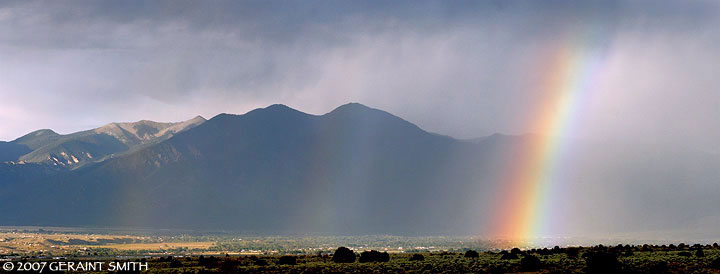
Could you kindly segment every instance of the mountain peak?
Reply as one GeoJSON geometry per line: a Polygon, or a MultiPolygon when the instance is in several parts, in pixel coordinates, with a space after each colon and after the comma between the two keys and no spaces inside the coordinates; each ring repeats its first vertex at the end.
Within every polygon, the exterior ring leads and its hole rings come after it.
{"type": "Polygon", "coordinates": [[[61,136],[61,135],[49,129],[40,129],[42,130],[37,130],[27,134],[12,141],[14,143],[22,144],[26,145],[32,149],[34,149],[54,140],[61,136]]]}
{"type": "Polygon", "coordinates": [[[369,107],[365,105],[358,103],[347,103],[336,108],[327,114],[325,115],[336,116],[362,116],[385,117],[408,122],[403,119],[396,116],[386,111],[369,107]]]}
{"type": "Polygon", "coordinates": [[[268,106],[264,108],[259,108],[252,110],[244,115],[269,115],[267,114],[276,115],[300,114],[307,114],[283,104],[274,104],[268,106]]]}
{"type": "Polygon", "coordinates": [[[273,109],[293,109],[288,106],[283,104],[273,104],[265,108],[266,109],[270,110],[273,109]]]}
{"type": "Polygon", "coordinates": [[[339,112],[352,111],[352,112],[356,111],[360,111],[377,110],[372,108],[371,108],[362,104],[354,102],[352,102],[340,106],[331,111],[332,112],[339,112]]]}
{"type": "Polygon", "coordinates": [[[18,139],[26,137],[30,137],[49,136],[54,136],[61,135],[57,133],[50,129],[40,129],[27,134],[22,137],[18,138],[18,139]]]}
{"type": "Polygon", "coordinates": [[[38,130],[34,132],[33,132],[35,136],[46,135],[59,135],[59,134],[50,129],[40,129],[42,130],[38,130]]]}
{"type": "Polygon", "coordinates": [[[148,120],[141,120],[136,122],[122,123],[110,123],[94,130],[97,133],[101,133],[110,135],[120,139],[124,143],[139,141],[142,142],[152,141],[154,138],[163,137],[167,138],[171,135],[196,126],[206,121],[202,116],[196,116],[195,118],[180,122],[172,123],[165,123],[148,120]]]}

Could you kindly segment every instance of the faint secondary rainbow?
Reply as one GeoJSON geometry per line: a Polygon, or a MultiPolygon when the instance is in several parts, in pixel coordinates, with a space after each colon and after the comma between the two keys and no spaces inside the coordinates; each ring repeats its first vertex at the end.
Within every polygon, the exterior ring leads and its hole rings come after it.
{"type": "Polygon", "coordinates": [[[542,95],[526,124],[533,133],[512,155],[507,168],[507,174],[503,178],[503,188],[499,194],[500,200],[492,223],[491,234],[496,237],[514,241],[528,241],[541,236],[548,236],[548,228],[556,216],[551,204],[553,196],[562,196],[558,192],[565,191],[561,188],[555,188],[556,175],[562,168],[560,161],[563,151],[569,147],[558,137],[571,135],[576,128],[576,120],[583,115],[586,103],[590,100],[603,57],[602,48],[592,42],[594,38],[590,33],[579,33],[575,32],[560,40],[551,50],[541,68],[546,75],[540,91],[542,95]]]}

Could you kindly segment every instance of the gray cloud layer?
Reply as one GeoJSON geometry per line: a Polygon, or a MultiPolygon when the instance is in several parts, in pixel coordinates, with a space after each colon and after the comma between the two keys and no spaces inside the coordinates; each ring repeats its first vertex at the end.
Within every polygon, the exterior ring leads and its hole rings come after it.
{"type": "Polygon", "coordinates": [[[238,113],[273,103],[282,103],[318,115],[346,102],[355,101],[393,112],[429,130],[464,138],[496,133],[521,133],[529,131],[526,119],[544,98],[542,83],[548,75],[547,50],[573,46],[566,37],[580,36],[582,50],[603,52],[591,99],[573,114],[578,126],[565,133],[571,137],[677,144],[720,153],[720,64],[720,4],[715,1],[461,1],[376,1],[277,1],[198,2],[194,1],[7,1],[0,5],[0,140],[10,140],[37,128],[51,128],[64,133],[95,127],[108,122],[147,119],[176,122],[200,114],[209,118],[221,112],[238,113]]]}

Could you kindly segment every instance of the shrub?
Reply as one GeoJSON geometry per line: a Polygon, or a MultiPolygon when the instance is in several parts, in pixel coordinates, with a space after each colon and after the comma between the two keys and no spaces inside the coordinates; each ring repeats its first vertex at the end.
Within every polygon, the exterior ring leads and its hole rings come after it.
{"type": "Polygon", "coordinates": [[[183,264],[178,260],[174,260],[174,259],[170,262],[169,267],[172,268],[178,268],[183,267],[183,264]]]}
{"type": "Polygon", "coordinates": [[[293,265],[297,264],[297,261],[295,256],[281,256],[278,261],[278,264],[285,265],[293,265]]]}
{"type": "Polygon", "coordinates": [[[521,270],[526,271],[536,271],[540,269],[541,263],[540,259],[537,257],[533,255],[527,255],[522,258],[520,262],[520,266],[521,270]]]}
{"type": "Polygon", "coordinates": [[[540,255],[550,255],[554,252],[546,248],[544,248],[536,252],[540,255]]]}
{"type": "Polygon", "coordinates": [[[500,259],[503,260],[519,259],[519,258],[516,254],[510,253],[506,253],[502,255],[500,259]]]}
{"type": "Polygon", "coordinates": [[[471,250],[467,250],[464,256],[464,257],[469,258],[477,258],[479,257],[479,253],[477,251],[471,250]]]}
{"type": "Polygon", "coordinates": [[[686,251],[681,251],[683,252],[679,252],[678,255],[678,256],[689,257],[693,255],[690,252],[686,251]]]}
{"type": "Polygon", "coordinates": [[[717,258],[710,262],[710,268],[718,270],[720,270],[720,257],[717,258]]]}
{"type": "Polygon", "coordinates": [[[487,272],[491,274],[503,274],[509,271],[503,266],[501,265],[491,265],[487,267],[487,272]]]}
{"type": "Polygon", "coordinates": [[[207,267],[209,268],[214,266],[215,265],[216,265],[219,260],[219,259],[213,256],[207,257],[205,257],[201,255],[199,258],[198,263],[201,266],[207,267]]]}
{"type": "Polygon", "coordinates": [[[238,262],[234,260],[228,259],[224,259],[226,260],[223,260],[219,267],[220,272],[227,273],[232,273],[236,271],[238,264],[238,262]]]}
{"type": "Polygon", "coordinates": [[[572,247],[568,247],[570,248],[566,248],[565,251],[566,255],[570,258],[577,258],[579,255],[580,249],[578,248],[572,247]]]}
{"type": "Polygon", "coordinates": [[[591,274],[608,274],[617,273],[619,269],[619,262],[617,258],[616,254],[604,252],[591,252],[586,254],[586,261],[587,265],[586,269],[586,273],[591,274]]]}
{"type": "Polygon", "coordinates": [[[351,263],[355,262],[356,256],[355,258],[355,253],[351,250],[345,247],[339,247],[335,252],[332,257],[333,262],[340,263],[351,263]]]}
{"type": "Polygon", "coordinates": [[[562,253],[562,248],[560,248],[560,247],[556,245],[556,246],[553,247],[552,252],[556,254],[562,253]]]}
{"type": "Polygon", "coordinates": [[[697,252],[696,250],[695,256],[700,257],[705,257],[705,254],[703,250],[701,249],[697,249],[697,252]]]}
{"type": "Polygon", "coordinates": [[[648,272],[648,273],[657,274],[662,274],[667,273],[669,272],[669,268],[667,262],[663,261],[658,261],[660,262],[656,262],[649,267],[648,272]]]}
{"type": "Polygon", "coordinates": [[[425,258],[424,257],[422,254],[413,254],[409,260],[412,261],[424,261],[425,258]]]}
{"type": "Polygon", "coordinates": [[[389,254],[386,252],[381,252],[373,250],[369,251],[365,251],[360,254],[360,258],[359,261],[360,263],[373,262],[388,262],[389,260],[389,254]]]}
{"type": "Polygon", "coordinates": [[[259,266],[267,266],[268,264],[268,262],[264,259],[258,259],[254,261],[254,265],[259,266]]]}

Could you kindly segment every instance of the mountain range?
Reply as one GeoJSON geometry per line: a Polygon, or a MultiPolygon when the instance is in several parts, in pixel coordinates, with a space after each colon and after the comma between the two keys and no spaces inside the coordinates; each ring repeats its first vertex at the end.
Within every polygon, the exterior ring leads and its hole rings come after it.
{"type": "MultiPolygon", "coordinates": [[[[503,186],[508,167],[525,157],[521,151],[532,142],[532,135],[511,136],[498,134],[468,141],[428,132],[409,122],[387,112],[351,102],[323,115],[312,115],[281,105],[274,105],[240,115],[220,114],[207,121],[201,117],[178,123],[143,121],[132,123],[112,123],[99,128],[61,136],[48,129],[35,131],[13,141],[0,143],[0,212],[4,213],[0,225],[97,226],[247,231],[261,233],[390,234],[415,235],[484,233],[504,202],[496,194],[503,186]]],[[[676,228],[683,223],[715,216],[720,178],[718,155],[673,150],[669,148],[639,148],[635,146],[586,144],[565,156],[565,172],[557,186],[565,188],[556,199],[567,206],[559,207],[557,223],[567,224],[557,230],[566,233],[581,231],[629,231],[676,228]],[[681,203],[666,203],[667,199],[683,199],[681,203]]]]}
{"type": "Polygon", "coordinates": [[[167,139],[178,133],[190,129],[207,121],[203,117],[199,116],[187,121],[176,123],[162,123],[144,120],[132,123],[111,123],[98,128],[66,135],[60,135],[49,129],[43,129],[32,132],[13,141],[3,144],[8,147],[3,149],[2,160],[12,162],[9,164],[41,163],[74,169],[89,163],[103,162],[108,157],[112,157],[133,151],[146,145],[154,144],[167,139]]]}

